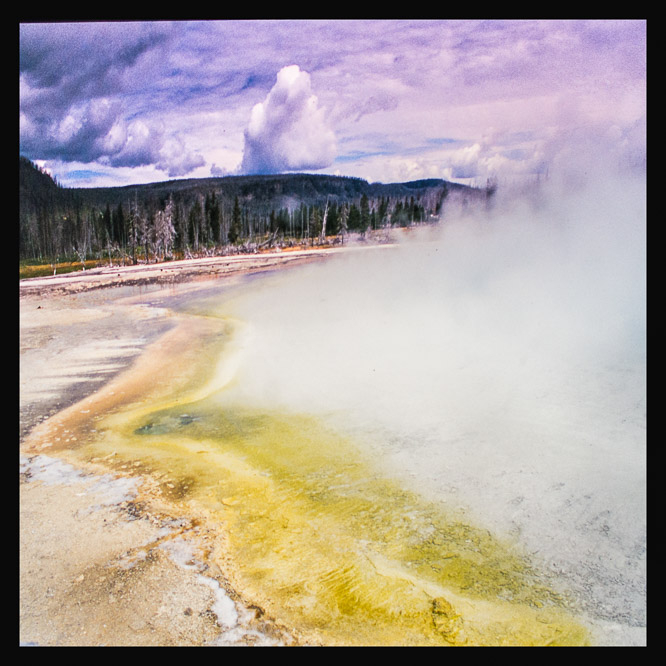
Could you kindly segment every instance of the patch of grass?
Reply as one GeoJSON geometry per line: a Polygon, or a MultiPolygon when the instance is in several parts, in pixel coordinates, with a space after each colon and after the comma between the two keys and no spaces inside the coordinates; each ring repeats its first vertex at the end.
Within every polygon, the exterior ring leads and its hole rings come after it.
{"type": "MultiPolygon", "coordinates": [[[[55,264],[47,263],[40,263],[33,261],[19,262],[19,280],[28,278],[39,277],[43,277],[53,275],[54,267],[55,266],[56,274],[63,274],[77,271],[81,271],[83,267],[80,261],[59,261],[55,264]]],[[[97,267],[100,263],[96,260],[87,260],[85,263],[85,269],[91,269],[97,267]]]]}

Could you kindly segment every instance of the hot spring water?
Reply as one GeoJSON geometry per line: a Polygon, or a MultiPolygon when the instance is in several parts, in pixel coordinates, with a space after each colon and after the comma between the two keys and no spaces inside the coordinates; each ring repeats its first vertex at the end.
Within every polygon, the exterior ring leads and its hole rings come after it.
{"type": "Polygon", "coordinates": [[[240,591],[308,640],[342,644],[569,644],[640,641],[645,622],[645,389],[644,216],[642,192],[623,191],[619,200],[604,189],[588,208],[589,197],[444,224],[440,230],[395,246],[345,253],[319,264],[258,278],[240,288],[219,287],[171,304],[192,330],[159,352],[171,361],[145,383],[145,393],[100,420],[85,455],[140,462],[142,471],[162,480],[163,492],[191,512],[201,508],[228,533],[229,551],[240,591]]]}

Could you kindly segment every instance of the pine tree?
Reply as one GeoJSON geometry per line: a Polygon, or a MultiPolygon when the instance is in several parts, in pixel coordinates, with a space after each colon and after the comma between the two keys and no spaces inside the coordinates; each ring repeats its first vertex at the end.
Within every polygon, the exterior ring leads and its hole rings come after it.
{"type": "Polygon", "coordinates": [[[389,223],[388,210],[389,206],[389,202],[388,197],[381,197],[378,210],[378,222],[380,226],[384,227],[389,223]]]}
{"type": "Polygon", "coordinates": [[[359,209],[356,204],[352,202],[349,208],[348,221],[348,229],[353,230],[359,230],[361,227],[361,214],[359,209]]]}
{"type": "Polygon", "coordinates": [[[123,246],[125,245],[125,221],[123,208],[120,202],[113,217],[113,240],[123,246]]]}
{"type": "Polygon", "coordinates": [[[360,229],[363,233],[369,228],[371,223],[370,218],[370,214],[369,201],[367,196],[364,192],[361,197],[360,204],[360,229]]]}
{"type": "Polygon", "coordinates": [[[207,195],[205,205],[207,224],[210,227],[211,237],[214,244],[218,244],[220,241],[220,208],[214,191],[209,195],[207,195]]]}
{"type": "Polygon", "coordinates": [[[329,235],[337,235],[339,232],[339,214],[340,210],[338,206],[335,202],[332,202],[329,208],[327,219],[327,229],[326,233],[329,235]]]}
{"type": "Polygon", "coordinates": [[[234,202],[231,225],[229,230],[228,237],[231,244],[236,244],[241,235],[241,211],[238,199],[236,195],[234,202]]]}
{"type": "Polygon", "coordinates": [[[311,243],[314,244],[314,240],[320,235],[322,228],[322,219],[321,212],[318,206],[312,206],[310,213],[309,223],[309,227],[311,234],[311,243]]]}
{"type": "Polygon", "coordinates": [[[192,248],[194,252],[198,252],[202,239],[202,233],[203,211],[200,199],[198,197],[190,209],[188,217],[188,236],[189,244],[192,248]]]}

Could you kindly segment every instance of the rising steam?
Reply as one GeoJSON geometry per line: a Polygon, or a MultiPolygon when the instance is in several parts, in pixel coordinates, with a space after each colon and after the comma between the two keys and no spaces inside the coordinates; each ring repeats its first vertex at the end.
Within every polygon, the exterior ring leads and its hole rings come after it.
{"type": "Polygon", "coordinates": [[[644,622],[645,460],[645,193],[643,180],[624,177],[565,191],[543,186],[533,199],[443,221],[440,231],[399,245],[344,254],[324,264],[275,277],[235,305],[236,312],[252,325],[253,337],[238,387],[241,399],[270,407],[318,413],[364,437],[379,464],[437,501],[466,508],[492,531],[513,536],[568,577],[593,610],[607,619],[630,616],[632,624],[644,622]]]}

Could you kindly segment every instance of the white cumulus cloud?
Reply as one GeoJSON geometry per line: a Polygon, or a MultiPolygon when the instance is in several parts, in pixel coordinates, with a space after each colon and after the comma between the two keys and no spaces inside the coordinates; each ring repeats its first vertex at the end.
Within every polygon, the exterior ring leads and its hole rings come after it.
{"type": "Polygon", "coordinates": [[[245,173],[264,173],[324,168],[332,163],[336,155],[336,142],[334,133],[327,123],[324,111],[319,105],[317,97],[312,92],[310,75],[294,64],[280,70],[275,84],[263,103],[259,103],[254,106],[245,134],[245,146],[241,169],[245,173]]]}

